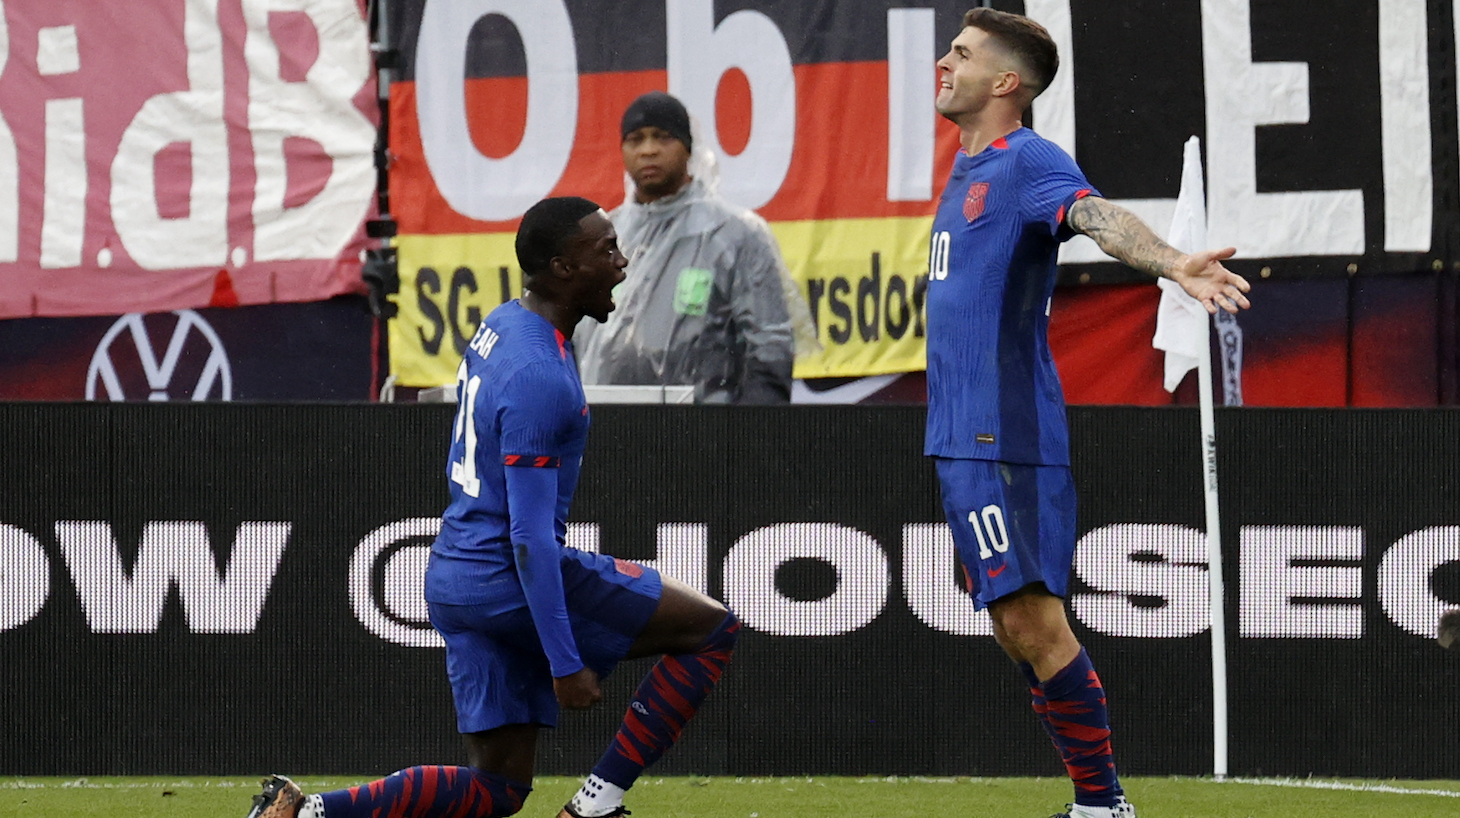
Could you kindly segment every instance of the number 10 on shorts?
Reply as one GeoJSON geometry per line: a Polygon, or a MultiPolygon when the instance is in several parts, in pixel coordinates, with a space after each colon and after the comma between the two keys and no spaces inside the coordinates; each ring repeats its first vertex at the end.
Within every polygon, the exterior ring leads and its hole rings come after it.
{"type": "Polygon", "coordinates": [[[990,559],[995,552],[1006,553],[1009,547],[1009,539],[1002,510],[997,504],[991,504],[978,511],[970,511],[967,518],[977,538],[980,560],[990,559]]]}

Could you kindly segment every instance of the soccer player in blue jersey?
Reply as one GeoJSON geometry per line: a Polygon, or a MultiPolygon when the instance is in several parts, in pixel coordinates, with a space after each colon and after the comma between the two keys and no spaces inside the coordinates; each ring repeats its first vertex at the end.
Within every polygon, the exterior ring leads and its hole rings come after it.
{"type": "Polygon", "coordinates": [[[981,8],[966,12],[961,30],[937,65],[940,81],[936,110],[959,127],[962,146],[937,209],[931,240],[927,313],[928,415],[924,453],[935,458],[947,519],[977,607],[990,610],[996,640],[1027,677],[1035,711],[1063,759],[1076,791],[1066,818],[1133,818],[1135,814],[1119,783],[1111,749],[1105,694],[1089,657],[1072,632],[1064,606],[1075,543],[1075,493],[1071,477],[1064,400],[1046,337],[1059,243],[1079,232],[1089,236],[1107,253],[1133,267],[1175,281],[1212,311],[1246,308],[1248,283],[1221,265],[1235,249],[1184,254],[1166,244],[1129,212],[1103,199],[1067,154],[1022,125],[1022,116],[1059,67],[1056,46],[1042,26],[1022,16],[981,8]]]}
{"type": "Polygon", "coordinates": [[[452,498],[433,548],[425,586],[431,621],[445,641],[447,666],[468,765],[412,767],[359,787],[305,796],[293,782],[278,775],[267,780],[248,818],[484,818],[517,813],[531,789],[538,728],[555,726],[559,707],[586,708],[600,700],[599,683],[621,659],[663,654],[640,685],[612,742],[580,790],[559,814],[564,818],[628,815],[621,801],[638,776],[671,746],[723,672],[736,644],[739,622],[722,604],[647,567],[565,547],[566,519],[578,477],[590,419],[570,337],[584,315],[602,322],[615,307],[610,290],[623,279],[626,265],[613,226],[598,205],[577,197],[545,199],[527,210],[516,238],[516,252],[525,276],[525,294],[488,314],[474,335],[458,372],[458,410],[446,469],[452,498]]]}

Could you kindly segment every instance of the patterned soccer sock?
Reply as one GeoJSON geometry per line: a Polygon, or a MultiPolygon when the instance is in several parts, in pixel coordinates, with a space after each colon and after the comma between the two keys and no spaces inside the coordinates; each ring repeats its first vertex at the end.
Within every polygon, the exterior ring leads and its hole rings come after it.
{"type": "Polygon", "coordinates": [[[592,771],[595,776],[625,790],[677,740],[685,724],[693,715],[721,676],[733,653],[740,626],[734,613],[728,613],[723,621],[693,653],[663,656],[641,683],[625,713],[622,726],[606,751],[592,771]]]}
{"type": "Polygon", "coordinates": [[[1123,792],[1118,781],[1110,741],[1110,733],[1105,693],[1086,651],[1082,647],[1076,659],[1042,684],[1046,707],[1045,716],[1075,789],[1075,803],[1085,806],[1113,807],[1123,792]]]}
{"type": "Polygon", "coordinates": [[[419,766],[401,770],[385,778],[356,787],[311,796],[299,818],[375,818],[388,815],[394,818],[433,818],[448,816],[464,818],[492,818],[512,815],[520,810],[532,788],[496,774],[465,766],[419,766]],[[316,804],[323,808],[313,816],[305,816],[304,812],[316,804]]]}
{"type": "Polygon", "coordinates": [[[1059,741],[1048,717],[1048,707],[1042,684],[1039,680],[1031,664],[1021,661],[1018,666],[1029,686],[1032,708],[1057,751],[1061,751],[1059,741]]]}

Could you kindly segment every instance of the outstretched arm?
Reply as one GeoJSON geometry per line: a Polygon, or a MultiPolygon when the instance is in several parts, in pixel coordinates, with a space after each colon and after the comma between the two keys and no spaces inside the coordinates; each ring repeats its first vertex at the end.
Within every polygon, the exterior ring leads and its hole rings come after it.
{"type": "Polygon", "coordinates": [[[1224,267],[1220,262],[1235,254],[1235,247],[1184,254],[1164,242],[1144,223],[1129,211],[1102,198],[1091,196],[1079,200],[1071,206],[1066,220],[1071,228],[1090,237],[1104,252],[1134,268],[1158,277],[1166,277],[1181,285],[1188,294],[1202,303],[1208,312],[1214,314],[1219,307],[1233,313],[1251,305],[1244,293],[1251,289],[1245,279],[1224,267]]]}

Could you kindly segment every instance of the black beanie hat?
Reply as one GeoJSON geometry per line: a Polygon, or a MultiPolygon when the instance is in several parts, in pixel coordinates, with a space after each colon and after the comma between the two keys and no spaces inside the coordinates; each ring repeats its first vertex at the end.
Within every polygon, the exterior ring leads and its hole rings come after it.
{"type": "Polygon", "coordinates": [[[687,149],[692,149],[690,122],[687,110],[677,98],[660,91],[653,91],[636,98],[624,112],[621,122],[621,140],[637,129],[652,126],[664,130],[683,143],[687,149]]]}

